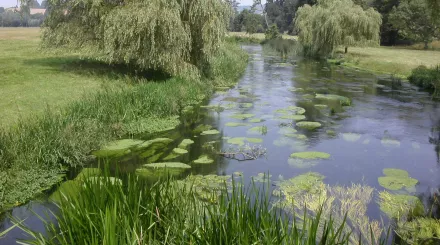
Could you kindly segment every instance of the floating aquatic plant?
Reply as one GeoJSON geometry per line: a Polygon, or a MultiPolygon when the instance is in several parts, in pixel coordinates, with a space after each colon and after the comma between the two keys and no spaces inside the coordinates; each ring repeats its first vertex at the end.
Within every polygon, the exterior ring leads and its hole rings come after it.
{"type": "Polygon", "coordinates": [[[168,161],[169,160],[175,159],[183,155],[188,153],[188,150],[179,148],[174,148],[170,154],[162,160],[168,161]]]}
{"type": "Polygon", "coordinates": [[[388,138],[384,138],[381,140],[381,144],[386,147],[400,147],[400,141],[394,139],[388,138]]]}
{"type": "Polygon", "coordinates": [[[328,106],[324,104],[315,104],[314,107],[318,109],[324,109],[328,108],[328,106]]]}
{"type": "Polygon", "coordinates": [[[334,101],[339,101],[342,106],[350,106],[351,104],[351,100],[348,98],[343,96],[331,94],[316,94],[315,98],[318,99],[334,101]]]}
{"type": "Polygon", "coordinates": [[[135,149],[138,150],[144,150],[144,149],[153,147],[154,148],[160,148],[164,147],[170,143],[174,141],[173,140],[168,138],[157,138],[155,139],[149,140],[137,145],[135,149]]]}
{"type": "Polygon", "coordinates": [[[263,135],[267,134],[268,128],[267,130],[267,126],[259,126],[251,128],[246,132],[249,134],[258,134],[263,135]]]}
{"type": "Polygon", "coordinates": [[[361,135],[360,134],[352,133],[343,133],[342,136],[345,141],[352,142],[357,142],[361,137],[361,135]]]}
{"type": "Polygon", "coordinates": [[[310,151],[312,152],[300,152],[292,153],[290,156],[290,158],[295,158],[312,160],[319,159],[328,159],[330,158],[330,154],[322,152],[316,152],[310,151]]]}
{"type": "Polygon", "coordinates": [[[404,240],[408,244],[437,244],[436,242],[440,237],[440,220],[432,218],[419,217],[410,221],[400,222],[398,224],[396,231],[400,238],[404,240]]]}
{"type": "Polygon", "coordinates": [[[200,134],[203,135],[216,135],[221,133],[219,131],[215,129],[211,129],[211,130],[204,131],[200,134]]]}
{"type": "Polygon", "coordinates": [[[390,190],[399,190],[403,188],[411,188],[415,186],[418,182],[418,180],[410,177],[407,171],[399,169],[394,169],[388,168],[383,170],[383,172],[385,176],[379,177],[378,180],[379,184],[383,187],[390,190]]]}
{"type": "Polygon", "coordinates": [[[327,130],[326,132],[328,136],[332,136],[332,137],[337,135],[337,133],[333,130],[327,130]]]}
{"type": "Polygon", "coordinates": [[[297,121],[305,120],[307,118],[303,115],[284,115],[278,118],[283,119],[285,119],[297,121]]]}
{"type": "Polygon", "coordinates": [[[282,134],[283,135],[288,134],[292,134],[297,133],[297,130],[293,128],[287,127],[283,127],[279,129],[278,134],[282,134]]]}
{"type": "Polygon", "coordinates": [[[140,140],[130,139],[122,139],[124,140],[119,140],[111,142],[103,146],[100,150],[93,152],[94,155],[100,157],[116,157],[125,155],[131,152],[130,148],[133,148],[138,145],[142,144],[144,141],[140,140]]]}
{"type": "Polygon", "coordinates": [[[248,126],[251,124],[245,123],[229,122],[225,124],[225,126],[230,127],[237,127],[244,126],[248,126]]]}
{"type": "Polygon", "coordinates": [[[258,173],[257,176],[254,176],[252,177],[253,181],[258,182],[266,183],[267,182],[271,179],[272,175],[265,173],[258,173]]]}
{"type": "Polygon", "coordinates": [[[102,174],[102,170],[98,168],[83,168],[80,173],[79,173],[75,179],[77,181],[82,181],[90,177],[100,176],[102,174]]]}
{"type": "Polygon", "coordinates": [[[207,155],[203,155],[201,156],[197,159],[193,161],[196,164],[211,164],[215,161],[212,159],[207,155]]]}
{"type": "Polygon", "coordinates": [[[178,146],[178,148],[185,149],[186,149],[192,144],[194,144],[194,141],[190,139],[184,139],[178,146]]]}
{"type": "Polygon", "coordinates": [[[251,108],[253,105],[253,103],[239,103],[239,107],[244,108],[251,108]]]}
{"type": "Polygon", "coordinates": [[[289,106],[289,107],[276,110],[275,113],[284,114],[292,114],[301,115],[305,113],[307,111],[304,108],[295,106],[289,106]]]}
{"type": "Polygon", "coordinates": [[[302,92],[305,90],[302,88],[297,88],[294,87],[287,89],[292,92],[302,92]]]}
{"type": "Polygon", "coordinates": [[[302,134],[298,134],[288,133],[283,136],[285,136],[290,138],[294,138],[300,140],[306,140],[307,138],[307,136],[302,134]]]}
{"type": "Polygon", "coordinates": [[[199,134],[205,131],[207,131],[213,128],[211,125],[207,125],[201,124],[202,125],[198,125],[193,131],[194,134],[199,134]]]}
{"type": "Polygon", "coordinates": [[[263,139],[259,138],[252,138],[240,137],[236,137],[227,140],[227,143],[235,145],[237,145],[241,146],[245,144],[245,141],[252,143],[262,143],[263,141],[263,139]]]}
{"type": "Polygon", "coordinates": [[[235,114],[229,117],[233,118],[243,120],[254,117],[256,115],[252,114],[235,114]]]}
{"type": "Polygon", "coordinates": [[[254,123],[259,123],[265,121],[263,119],[255,118],[251,119],[250,118],[249,122],[254,123]]]}
{"type": "Polygon", "coordinates": [[[321,123],[317,122],[313,122],[305,121],[304,122],[300,122],[296,123],[296,127],[297,125],[298,127],[307,129],[312,130],[318,128],[322,126],[321,123]]]}
{"type": "Polygon", "coordinates": [[[190,165],[179,162],[163,162],[159,163],[145,164],[144,163],[143,168],[154,168],[152,169],[160,168],[177,169],[190,169],[191,167],[190,165]]]}
{"type": "Polygon", "coordinates": [[[218,154],[227,158],[235,159],[240,161],[255,160],[265,155],[267,150],[260,145],[248,145],[250,144],[241,145],[241,141],[239,146],[235,148],[230,148],[224,151],[218,153],[218,154]]]}

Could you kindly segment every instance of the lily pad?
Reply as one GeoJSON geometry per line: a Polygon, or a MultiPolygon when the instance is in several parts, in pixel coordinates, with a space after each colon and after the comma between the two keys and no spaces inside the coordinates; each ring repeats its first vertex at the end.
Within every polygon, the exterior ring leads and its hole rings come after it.
{"type": "Polygon", "coordinates": [[[186,149],[192,144],[194,144],[194,141],[190,139],[184,139],[178,146],[178,148],[185,149],[186,149]]]}
{"type": "Polygon", "coordinates": [[[80,194],[81,188],[81,182],[72,180],[68,180],[60,185],[58,189],[50,196],[50,200],[54,201],[55,202],[60,203],[61,201],[66,199],[69,200],[77,198],[80,194]]]}
{"type": "Polygon", "coordinates": [[[322,152],[298,152],[290,155],[290,158],[308,159],[310,160],[313,159],[328,159],[330,158],[330,154],[322,152]]]}
{"type": "Polygon", "coordinates": [[[379,184],[383,187],[390,190],[399,190],[403,188],[413,188],[418,182],[418,180],[410,177],[407,171],[399,169],[394,169],[388,168],[383,170],[384,175],[386,176],[379,177],[378,180],[379,184]]]}
{"type": "Polygon", "coordinates": [[[243,123],[229,122],[225,124],[225,126],[230,127],[237,127],[244,126],[248,126],[251,124],[243,123]]]}
{"type": "Polygon", "coordinates": [[[258,134],[262,135],[267,133],[267,127],[265,126],[256,126],[258,127],[254,127],[247,130],[247,133],[250,134],[258,134]]]}
{"type": "Polygon", "coordinates": [[[162,160],[168,161],[169,160],[175,159],[183,155],[188,153],[189,152],[185,149],[178,148],[174,148],[172,152],[162,160]]]}
{"type": "Polygon", "coordinates": [[[188,188],[192,188],[193,192],[197,195],[198,198],[204,201],[211,203],[217,203],[218,199],[221,195],[221,193],[231,186],[230,180],[231,176],[206,175],[205,175],[190,175],[185,179],[178,182],[182,184],[188,188]]]}
{"type": "Polygon", "coordinates": [[[403,217],[411,216],[411,217],[424,215],[424,207],[419,198],[415,196],[398,194],[392,194],[386,191],[384,191],[379,193],[379,202],[380,210],[386,214],[391,218],[399,219],[403,217]]]}
{"type": "Polygon", "coordinates": [[[297,121],[305,120],[307,118],[303,115],[284,115],[279,118],[284,119],[285,119],[297,121]]]}
{"type": "Polygon", "coordinates": [[[205,131],[207,131],[213,128],[211,125],[207,125],[201,124],[202,125],[198,125],[193,131],[194,134],[199,134],[205,131]]]}
{"type": "Polygon", "coordinates": [[[333,130],[327,130],[326,132],[328,136],[335,136],[338,134],[333,130]]]}
{"type": "Polygon", "coordinates": [[[211,129],[211,130],[204,131],[200,134],[203,135],[216,135],[221,133],[219,131],[215,129],[211,129]]]}
{"type": "Polygon", "coordinates": [[[302,121],[304,122],[300,122],[296,123],[296,127],[297,125],[298,127],[307,129],[312,130],[318,128],[322,126],[321,123],[317,122],[302,121]]]}
{"type": "Polygon", "coordinates": [[[197,160],[194,160],[194,163],[197,164],[210,164],[214,163],[214,160],[210,158],[210,157],[206,155],[204,155],[200,156],[197,160]]]}
{"type": "Polygon", "coordinates": [[[256,115],[252,114],[234,114],[236,115],[232,115],[231,118],[233,118],[243,120],[254,117],[256,115]]]}
{"type": "Polygon", "coordinates": [[[263,122],[263,120],[258,118],[252,118],[254,119],[250,119],[249,122],[254,123],[258,123],[263,122]]]}
{"type": "Polygon", "coordinates": [[[324,104],[315,104],[314,107],[318,109],[324,109],[328,108],[328,106],[324,104]]]}
{"type": "Polygon", "coordinates": [[[303,134],[295,134],[290,133],[283,135],[290,138],[294,138],[300,140],[306,140],[307,138],[307,136],[303,134]]]}
{"type": "Polygon", "coordinates": [[[342,136],[345,141],[352,142],[357,142],[361,137],[361,135],[360,134],[352,133],[343,133],[342,136]]]}
{"type": "Polygon", "coordinates": [[[246,138],[244,137],[237,137],[229,139],[227,141],[228,144],[238,145],[240,146],[244,145],[244,142],[246,138]]]}
{"type": "Polygon", "coordinates": [[[155,139],[149,140],[137,145],[135,149],[138,150],[144,150],[144,149],[153,147],[156,148],[162,148],[169,144],[169,143],[173,142],[173,140],[168,138],[157,138],[155,139]]]}
{"type": "Polygon", "coordinates": [[[342,106],[349,106],[351,105],[351,101],[349,98],[342,96],[331,94],[316,94],[316,97],[314,98],[318,99],[334,101],[339,101],[342,106]]]}
{"type": "Polygon", "coordinates": [[[317,193],[323,191],[322,189],[324,176],[318,173],[314,172],[310,172],[308,173],[302,174],[288,180],[279,183],[280,189],[285,195],[290,196],[303,192],[312,193],[317,193]]]}
{"type": "Polygon", "coordinates": [[[297,130],[293,128],[287,127],[283,127],[279,129],[278,134],[282,134],[283,135],[288,134],[292,134],[297,133],[297,130]]]}
{"type": "Polygon", "coordinates": [[[151,168],[155,169],[160,168],[177,169],[190,169],[191,167],[190,165],[179,162],[163,162],[159,163],[145,164],[144,163],[143,168],[151,168]]]}
{"type": "Polygon", "coordinates": [[[75,179],[77,181],[82,181],[90,177],[100,176],[102,173],[101,169],[97,168],[85,168],[81,170],[81,171],[75,179]]]}
{"type": "Polygon", "coordinates": [[[100,150],[93,152],[94,155],[98,157],[116,157],[125,155],[131,152],[130,148],[133,148],[138,145],[142,144],[144,141],[140,140],[130,139],[122,139],[124,140],[119,140],[111,142],[103,146],[100,150]]]}
{"type": "Polygon", "coordinates": [[[250,108],[254,105],[251,103],[239,103],[239,107],[244,108],[250,108]]]}
{"type": "Polygon", "coordinates": [[[264,173],[258,173],[257,176],[253,176],[252,178],[254,182],[259,182],[264,183],[270,181],[271,177],[272,177],[272,175],[264,173]]]}
{"type": "Polygon", "coordinates": [[[263,139],[259,138],[246,138],[247,141],[251,143],[257,143],[255,144],[259,143],[262,143],[263,141],[263,139]]]}
{"type": "Polygon", "coordinates": [[[388,138],[384,138],[381,140],[381,144],[386,147],[400,147],[400,141],[388,138]]]}
{"type": "Polygon", "coordinates": [[[289,106],[289,107],[276,110],[275,112],[281,114],[288,114],[293,113],[291,114],[301,115],[305,113],[307,111],[304,108],[295,106],[289,106]]]}

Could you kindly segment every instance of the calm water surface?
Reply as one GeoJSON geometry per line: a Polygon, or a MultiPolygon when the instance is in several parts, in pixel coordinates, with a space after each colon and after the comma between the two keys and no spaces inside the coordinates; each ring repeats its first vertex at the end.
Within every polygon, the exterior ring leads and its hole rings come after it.
{"type": "MultiPolygon", "coordinates": [[[[241,172],[247,177],[269,172],[276,178],[281,175],[286,179],[311,171],[320,173],[326,177],[324,183],[331,185],[350,185],[354,183],[365,184],[376,188],[374,200],[377,200],[377,191],[385,190],[377,182],[384,168],[398,168],[408,171],[410,176],[419,180],[415,194],[425,201],[438,190],[440,183],[439,164],[440,104],[432,101],[429,95],[406,83],[399,83],[387,76],[379,76],[329,65],[313,61],[304,61],[292,59],[284,60],[273,54],[264,51],[261,46],[243,46],[250,54],[250,62],[243,77],[235,87],[225,92],[217,92],[208,105],[220,105],[226,109],[222,111],[202,109],[195,114],[184,117],[183,124],[177,131],[167,132],[164,136],[176,139],[167,151],[178,145],[183,138],[192,138],[196,143],[191,146],[189,154],[177,160],[188,163],[197,158],[203,153],[202,145],[211,141],[216,141],[215,146],[220,151],[232,151],[238,146],[228,144],[224,137],[245,137],[260,138],[264,141],[258,147],[266,149],[266,155],[256,160],[240,161],[217,156],[214,164],[194,166],[187,174],[208,174],[231,175],[235,172],[241,172]],[[281,115],[275,111],[289,106],[297,106],[306,109],[306,121],[321,122],[322,126],[315,130],[308,130],[295,127],[291,120],[280,119],[281,115]],[[306,169],[289,165],[288,161],[290,154],[303,151],[317,151],[329,153],[332,157],[306,169]],[[343,107],[338,103],[321,102],[314,97],[316,93],[341,95],[352,99],[352,105],[343,107]],[[201,136],[192,134],[192,130],[199,124],[211,125],[220,131],[220,135],[201,136]],[[279,129],[291,125],[301,134],[306,135],[306,139],[285,138],[279,129]],[[258,123],[250,123],[250,119],[242,120],[230,117],[239,114],[254,114],[253,118],[263,119],[258,123]],[[266,126],[268,131],[264,134],[247,130],[256,126],[266,126]],[[240,122],[249,123],[247,126],[231,127],[225,125],[231,122],[240,122]],[[328,108],[316,108],[315,104],[326,104],[328,108]],[[391,145],[382,139],[392,139],[391,145]],[[328,130],[335,131],[330,136],[328,130]]],[[[11,214],[18,219],[27,218],[26,223],[34,228],[42,230],[40,221],[32,214],[31,209],[43,216],[46,210],[54,206],[42,200],[14,209],[11,214]]],[[[131,172],[146,162],[134,155],[129,158],[115,160],[124,171],[131,172]]],[[[4,238],[0,240],[0,244],[14,244],[16,239],[24,237],[21,230],[15,229],[4,238]]],[[[367,213],[371,218],[380,219],[382,214],[373,200],[367,213]]],[[[10,227],[11,223],[7,217],[0,224],[0,231],[10,227]]],[[[146,139],[152,136],[138,137],[146,139]]]]}

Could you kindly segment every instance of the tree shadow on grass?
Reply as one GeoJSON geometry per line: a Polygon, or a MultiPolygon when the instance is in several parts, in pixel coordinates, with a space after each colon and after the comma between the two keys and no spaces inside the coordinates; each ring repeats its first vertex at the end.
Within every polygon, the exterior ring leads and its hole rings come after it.
{"type": "Polygon", "coordinates": [[[162,71],[147,69],[149,70],[141,69],[133,65],[121,64],[110,64],[92,59],[75,57],[76,56],[69,56],[67,57],[53,57],[30,59],[24,61],[25,65],[49,67],[60,72],[68,72],[86,76],[91,76],[104,78],[112,80],[125,79],[129,78],[131,82],[138,82],[145,79],[151,81],[163,81],[171,78],[171,75],[162,71]]]}

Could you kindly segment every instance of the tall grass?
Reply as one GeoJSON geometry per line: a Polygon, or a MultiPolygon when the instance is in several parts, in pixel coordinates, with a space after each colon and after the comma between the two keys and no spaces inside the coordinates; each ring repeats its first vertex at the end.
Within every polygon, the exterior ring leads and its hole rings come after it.
{"type": "Polygon", "coordinates": [[[12,128],[0,129],[0,210],[9,206],[22,204],[41,191],[49,188],[60,180],[59,174],[67,168],[83,164],[87,159],[91,151],[97,149],[106,142],[132,133],[149,132],[166,128],[173,124],[180,123],[175,118],[185,106],[199,103],[210,93],[217,82],[233,84],[246,67],[246,53],[233,45],[228,43],[222,46],[221,54],[213,62],[213,79],[199,79],[174,77],[164,81],[149,81],[134,76],[131,84],[122,84],[118,86],[111,86],[71,104],[61,111],[53,111],[47,108],[44,114],[24,119],[12,128]],[[230,70],[231,63],[235,63],[235,68],[230,70]]]}
{"type": "Polygon", "coordinates": [[[107,175],[99,180],[86,179],[84,183],[80,185],[79,195],[65,194],[59,205],[59,212],[55,214],[56,223],[45,222],[47,235],[35,232],[25,227],[21,226],[32,238],[22,244],[42,245],[85,244],[89,245],[108,244],[262,244],[348,244],[350,235],[343,232],[344,224],[336,227],[331,219],[325,223],[319,214],[314,218],[304,215],[304,221],[300,225],[277,209],[272,207],[267,190],[258,188],[253,185],[247,188],[233,183],[232,192],[228,193],[227,188],[212,195],[219,195],[218,202],[214,203],[204,202],[197,198],[190,182],[184,183],[171,180],[167,180],[150,185],[130,175],[123,183],[113,182],[107,175]]]}

